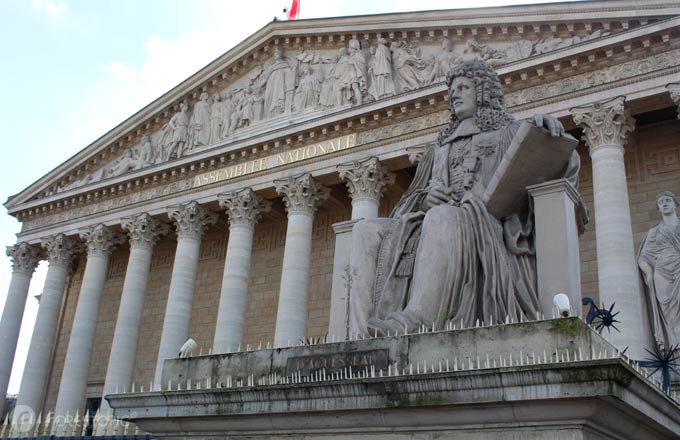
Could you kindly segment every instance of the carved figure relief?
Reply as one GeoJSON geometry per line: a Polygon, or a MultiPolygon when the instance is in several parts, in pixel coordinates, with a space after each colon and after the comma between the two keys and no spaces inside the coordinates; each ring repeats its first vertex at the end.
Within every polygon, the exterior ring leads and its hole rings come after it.
{"type": "Polygon", "coordinates": [[[313,109],[319,106],[319,98],[321,90],[321,84],[323,79],[320,74],[313,69],[309,64],[305,64],[299,69],[298,82],[294,97],[294,112],[300,112],[310,108],[313,109]]]}
{"type": "Polygon", "coordinates": [[[371,47],[369,51],[370,55],[368,66],[368,73],[370,82],[368,93],[373,100],[377,100],[395,95],[396,93],[392,70],[392,54],[388,44],[387,39],[382,38],[378,38],[376,46],[371,47]]]}
{"type": "Polygon", "coordinates": [[[163,128],[161,132],[160,144],[163,152],[163,161],[167,161],[174,157],[179,158],[183,156],[185,147],[189,138],[189,127],[190,121],[188,113],[189,108],[187,104],[183,102],[179,104],[179,110],[163,128]]]}
{"type": "Polygon", "coordinates": [[[452,67],[461,57],[453,51],[454,47],[453,44],[449,38],[444,38],[441,43],[441,52],[436,53],[434,56],[432,68],[429,77],[429,81],[433,83],[441,82],[445,81],[446,76],[452,67]]]}
{"type": "Polygon", "coordinates": [[[403,92],[418,89],[423,85],[426,65],[419,55],[419,50],[403,41],[401,42],[392,42],[391,47],[392,57],[396,81],[399,91],[403,92]]]}
{"type": "Polygon", "coordinates": [[[223,112],[223,102],[222,98],[219,94],[215,94],[212,99],[212,102],[210,108],[210,124],[209,145],[213,145],[219,142],[222,138],[223,112]]]}
{"type": "Polygon", "coordinates": [[[291,110],[292,100],[295,88],[295,75],[293,67],[283,56],[283,50],[278,47],[274,50],[274,58],[272,64],[265,68],[262,74],[261,81],[265,90],[264,95],[264,115],[266,118],[275,117],[291,110]]]}
{"type": "Polygon", "coordinates": [[[210,138],[211,110],[207,92],[202,92],[197,103],[194,106],[194,110],[191,117],[190,124],[190,128],[188,144],[188,149],[191,150],[198,147],[206,146],[210,144],[210,138]]]}
{"type": "Polygon", "coordinates": [[[680,344],[680,223],[677,213],[677,209],[679,205],[677,197],[669,191],[663,191],[656,196],[656,204],[661,216],[661,221],[648,232],[642,243],[638,256],[638,264],[644,283],[644,295],[646,302],[647,314],[655,342],[662,349],[668,349],[672,346],[680,344]]]}

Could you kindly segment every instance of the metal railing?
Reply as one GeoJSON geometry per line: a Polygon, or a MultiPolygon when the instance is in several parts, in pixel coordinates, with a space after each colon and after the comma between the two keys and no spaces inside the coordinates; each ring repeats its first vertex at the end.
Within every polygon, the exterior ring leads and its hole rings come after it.
{"type": "Polygon", "coordinates": [[[10,439],[17,440],[50,440],[54,439],[71,440],[84,440],[88,439],[107,440],[154,440],[151,435],[141,432],[137,426],[128,421],[116,419],[110,414],[98,414],[92,417],[88,411],[81,416],[77,411],[75,414],[57,415],[50,412],[45,416],[41,415],[30,417],[26,416],[10,419],[6,417],[0,426],[0,440],[10,439]]]}

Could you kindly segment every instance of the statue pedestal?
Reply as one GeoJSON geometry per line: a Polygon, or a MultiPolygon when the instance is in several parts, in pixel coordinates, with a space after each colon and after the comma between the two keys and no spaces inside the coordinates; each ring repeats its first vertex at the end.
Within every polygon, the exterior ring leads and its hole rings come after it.
{"type": "Polygon", "coordinates": [[[348,316],[347,303],[347,295],[348,291],[345,279],[347,267],[349,268],[352,244],[352,229],[356,223],[363,218],[359,218],[334,224],[332,226],[336,236],[331,293],[331,301],[328,333],[333,340],[342,340],[347,339],[347,320],[348,316]]]}
{"type": "Polygon", "coordinates": [[[569,315],[581,316],[580,268],[578,234],[575,213],[575,205],[579,203],[580,197],[572,185],[564,178],[526,187],[534,203],[536,261],[538,294],[542,312],[547,317],[553,316],[553,297],[558,293],[565,293],[569,298],[572,310],[569,315]]]}
{"type": "Polygon", "coordinates": [[[597,439],[677,439],[680,435],[680,405],[619,354],[608,342],[578,318],[559,319],[295,347],[167,360],[163,371],[164,389],[170,383],[172,390],[106,395],[117,417],[130,420],[157,439],[298,439],[302,440],[375,439],[417,440],[427,438],[466,440],[548,439],[552,440],[597,439]]]}

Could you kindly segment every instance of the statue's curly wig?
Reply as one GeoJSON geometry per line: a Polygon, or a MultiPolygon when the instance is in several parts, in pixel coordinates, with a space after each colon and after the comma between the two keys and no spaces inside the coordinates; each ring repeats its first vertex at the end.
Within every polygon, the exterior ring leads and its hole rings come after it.
{"type": "MultiPolygon", "coordinates": [[[[449,90],[455,78],[464,77],[471,79],[476,89],[477,110],[474,116],[475,123],[481,131],[490,131],[497,130],[507,125],[514,120],[507,110],[499,78],[494,69],[481,59],[477,58],[454,64],[447,76],[446,82],[449,90]]],[[[439,136],[440,142],[452,133],[458,126],[460,122],[457,117],[449,98],[449,106],[451,114],[451,120],[448,126],[442,130],[439,136]]]]}

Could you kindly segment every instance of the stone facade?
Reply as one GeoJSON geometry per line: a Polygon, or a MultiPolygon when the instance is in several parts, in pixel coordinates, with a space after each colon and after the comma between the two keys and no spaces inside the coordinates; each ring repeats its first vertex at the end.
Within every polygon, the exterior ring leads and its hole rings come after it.
{"type": "MultiPolygon", "coordinates": [[[[415,13],[270,24],[6,203],[9,213],[23,223],[17,242],[37,255],[44,240],[64,234],[83,246],[82,230],[101,224],[120,234],[127,219],[145,214],[166,225],[182,222],[177,213],[193,205],[196,228],[163,234],[153,248],[143,301],[137,346],[131,383],[147,385],[159,377],[163,359],[159,359],[159,347],[174,356],[182,342],[191,337],[198,345],[193,355],[212,351],[221,300],[231,225],[240,222],[219,206],[225,195],[246,192],[271,203],[271,210],[251,219],[253,236],[240,236],[236,253],[252,248],[239,346],[243,349],[324,336],[337,323],[339,267],[334,267],[336,251],[334,224],[363,217],[388,216],[413,179],[417,161],[449,120],[448,98],[440,71],[455,60],[481,58],[497,68],[510,112],[519,120],[541,112],[558,118],[573,137],[586,139],[577,146],[581,161],[579,190],[592,219],[579,241],[581,296],[614,303],[618,297],[600,294],[604,248],[618,240],[596,235],[598,165],[593,178],[593,150],[603,145],[617,151],[621,183],[614,192],[626,195],[630,213],[619,212],[632,234],[625,252],[633,256],[649,228],[659,221],[654,197],[664,189],[680,194],[680,129],[677,86],[680,76],[680,6],[674,2],[585,2],[579,10],[561,5],[415,13]],[[616,118],[584,121],[583,112],[618,99],[620,114],[629,114],[636,122],[613,139],[594,132],[615,133],[616,118]],[[374,186],[358,181],[368,173],[381,174],[374,186]],[[172,285],[175,278],[194,288],[192,293],[172,285]],[[170,336],[162,328],[175,329],[179,323],[189,329],[170,336]],[[179,294],[167,314],[169,290],[179,294]],[[189,236],[190,248],[177,245],[189,236]],[[387,61],[392,70],[377,67],[387,61]]],[[[81,336],[72,331],[78,306],[91,291],[83,281],[89,255],[77,248],[75,262],[61,261],[67,272],[62,307],[58,315],[53,349],[40,348],[36,364],[50,380],[31,391],[31,409],[49,411],[56,407],[60,390],[69,344],[81,336]]],[[[93,399],[102,397],[124,284],[131,252],[127,238],[110,256],[95,322],[84,395],[93,399]]],[[[630,317],[627,330],[642,335],[642,342],[624,335],[617,345],[635,342],[635,357],[647,342],[641,323],[630,317]]],[[[635,274],[628,273],[628,298],[635,297],[635,274]]],[[[81,396],[69,396],[69,410],[77,406],[81,396]]],[[[601,233],[613,226],[604,219],[601,233]]],[[[615,264],[613,273],[629,270],[615,264]]]]}

